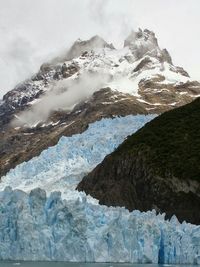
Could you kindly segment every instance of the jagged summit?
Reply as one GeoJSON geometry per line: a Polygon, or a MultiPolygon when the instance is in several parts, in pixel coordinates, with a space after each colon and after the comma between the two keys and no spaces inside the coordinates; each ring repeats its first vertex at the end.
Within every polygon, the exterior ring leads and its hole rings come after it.
{"type": "Polygon", "coordinates": [[[147,29],[143,30],[139,28],[138,31],[131,31],[131,32],[124,42],[124,47],[129,47],[137,60],[145,56],[150,56],[158,58],[161,62],[166,62],[173,65],[171,57],[169,53],[166,49],[161,50],[158,44],[157,37],[156,39],[155,33],[147,29]]]}
{"type": "MultiPolygon", "coordinates": [[[[156,39],[155,33],[147,29],[143,30],[139,28],[137,32],[132,30],[128,37],[124,40],[124,47],[129,48],[133,57],[132,61],[138,60],[144,57],[144,56],[148,56],[156,58],[160,61],[160,63],[166,62],[173,65],[172,59],[167,49],[161,49],[158,44],[157,37],[156,39]]],[[[109,44],[100,36],[96,35],[88,40],[83,40],[79,39],[75,41],[71,48],[69,50],[64,60],[71,60],[74,58],[76,58],[85,52],[96,51],[100,49],[108,48],[112,50],[116,48],[114,48],[113,44],[109,44]]]]}
{"type": "Polygon", "coordinates": [[[155,37],[155,33],[147,29],[141,30],[143,29],[139,28],[138,31],[136,31],[132,30],[128,37],[126,38],[124,42],[124,46],[128,46],[132,45],[138,40],[146,42],[149,41],[153,43],[154,45],[158,46],[157,38],[155,37]]]}
{"type": "Polygon", "coordinates": [[[68,60],[70,60],[79,56],[84,52],[86,52],[90,51],[94,49],[94,50],[102,48],[106,48],[114,49],[114,47],[112,44],[108,44],[104,39],[97,35],[94,36],[88,40],[83,40],[79,39],[76,41],[74,43],[68,52],[66,58],[68,60]]]}
{"type": "MultiPolygon", "coordinates": [[[[155,33],[147,29],[143,30],[139,28],[137,31],[132,30],[124,42],[124,47],[128,47],[131,51],[134,56],[136,61],[146,55],[159,58],[160,61],[167,62],[172,65],[172,60],[169,52],[165,49],[160,49],[155,33]]],[[[78,57],[83,53],[93,51],[98,51],[101,49],[107,48],[113,50],[115,48],[112,43],[110,44],[105,41],[102,37],[96,35],[87,40],[77,39],[73,44],[67,53],[63,58],[60,58],[60,62],[61,61],[71,60],[78,57]]]]}
{"type": "MultiPolygon", "coordinates": [[[[124,40],[124,47],[128,47],[131,51],[135,57],[135,61],[145,56],[149,56],[156,57],[162,62],[167,62],[173,65],[171,57],[167,49],[160,49],[155,33],[147,29],[142,30],[139,27],[138,31],[132,30],[128,37],[124,40]]],[[[90,40],[85,40],[77,39],[69,50],[64,60],[70,60],[79,56],[84,52],[88,52],[93,50],[95,51],[101,49],[107,48],[111,49],[115,49],[113,44],[109,44],[101,37],[96,35],[89,39],[90,40]]]]}

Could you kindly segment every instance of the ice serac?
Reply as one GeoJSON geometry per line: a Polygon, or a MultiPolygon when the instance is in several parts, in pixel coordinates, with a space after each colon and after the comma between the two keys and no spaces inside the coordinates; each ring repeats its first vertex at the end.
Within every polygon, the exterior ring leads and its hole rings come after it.
{"type": "Polygon", "coordinates": [[[81,192],[77,200],[68,201],[61,198],[60,192],[52,192],[48,198],[45,191],[38,188],[34,189],[28,194],[18,190],[13,191],[8,187],[2,192],[0,192],[0,260],[46,260],[84,262],[120,262],[143,263],[188,264],[200,264],[200,226],[196,226],[184,223],[180,224],[174,216],[169,222],[164,219],[164,215],[156,215],[155,211],[151,211],[144,213],[138,211],[130,212],[123,208],[109,208],[105,206],[101,206],[87,201],[87,199],[81,192]]]}

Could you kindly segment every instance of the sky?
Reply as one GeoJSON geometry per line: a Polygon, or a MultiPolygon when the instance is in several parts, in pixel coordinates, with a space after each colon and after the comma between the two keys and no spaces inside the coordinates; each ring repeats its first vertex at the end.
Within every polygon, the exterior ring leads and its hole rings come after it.
{"type": "Polygon", "coordinates": [[[200,80],[200,55],[199,51],[200,45],[200,18],[199,14],[200,8],[200,0],[99,0],[0,0],[0,98],[8,91],[14,88],[16,84],[29,77],[38,70],[41,64],[68,49],[77,38],[87,39],[97,34],[103,37],[106,41],[111,42],[118,48],[123,46],[123,41],[132,29],[134,30],[147,28],[155,32],[161,48],[167,48],[172,57],[174,64],[184,67],[189,73],[192,78],[200,80]]]}

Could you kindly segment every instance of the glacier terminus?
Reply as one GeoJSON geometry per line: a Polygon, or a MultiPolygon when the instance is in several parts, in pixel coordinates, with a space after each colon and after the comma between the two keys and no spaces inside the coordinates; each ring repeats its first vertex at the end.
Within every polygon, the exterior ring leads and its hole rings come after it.
{"type": "Polygon", "coordinates": [[[155,116],[151,115],[141,115],[135,116],[117,117],[113,119],[103,119],[90,125],[86,132],[68,137],[62,137],[57,145],[42,152],[41,155],[19,165],[2,178],[0,200],[0,260],[44,260],[84,262],[118,262],[141,263],[186,264],[200,264],[200,227],[184,222],[180,224],[174,215],[170,220],[165,220],[165,214],[158,214],[154,211],[142,212],[136,211],[130,212],[124,208],[114,207],[108,207],[101,205],[93,198],[75,190],[77,184],[83,176],[103,160],[106,155],[114,150],[127,136],[141,127],[155,116]],[[53,177],[49,181],[48,177],[53,177]]]}

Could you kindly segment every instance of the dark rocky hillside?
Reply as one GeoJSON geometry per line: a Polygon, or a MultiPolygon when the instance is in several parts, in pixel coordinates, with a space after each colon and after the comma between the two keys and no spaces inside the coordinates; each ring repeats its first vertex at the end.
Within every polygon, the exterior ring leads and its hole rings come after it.
{"type": "Polygon", "coordinates": [[[82,181],[78,186],[78,190],[83,190],[87,193],[100,200],[101,204],[116,206],[124,206],[131,210],[137,209],[144,211],[155,208],[158,212],[165,212],[168,218],[175,214],[180,221],[186,220],[188,222],[200,224],[200,216],[199,212],[200,204],[200,104],[200,97],[191,103],[179,108],[164,113],[146,125],[136,133],[131,136],[114,152],[110,155],[87,176],[82,181]]]}

